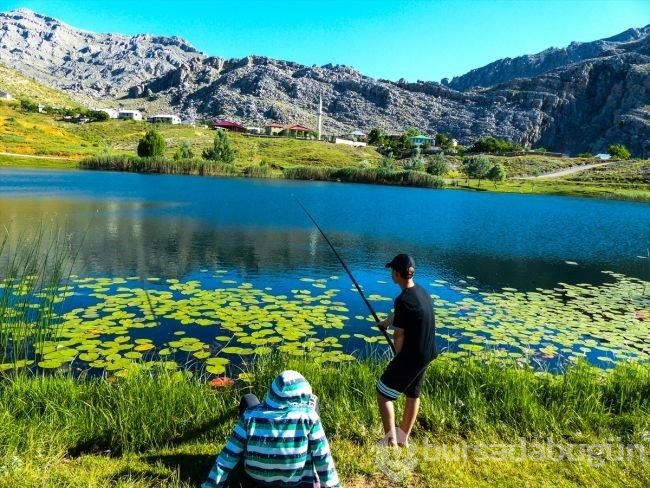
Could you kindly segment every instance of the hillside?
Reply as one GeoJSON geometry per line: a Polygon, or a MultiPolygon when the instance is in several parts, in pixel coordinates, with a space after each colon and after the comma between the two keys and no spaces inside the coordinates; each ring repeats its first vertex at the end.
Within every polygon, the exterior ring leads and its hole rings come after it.
{"type": "MultiPolygon", "coordinates": [[[[364,75],[352,67],[337,65],[311,66],[256,56],[230,60],[202,54],[183,39],[145,34],[131,37],[114,34],[99,34],[76,29],[52,18],[22,9],[0,14],[3,28],[0,32],[0,61],[49,85],[57,87],[89,106],[121,106],[141,109],[146,112],[174,111],[185,117],[225,117],[258,126],[272,120],[314,125],[318,96],[322,94],[325,114],[324,131],[328,134],[359,128],[366,131],[375,126],[388,130],[399,130],[414,126],[429,133],[446,132],[466,145],[481,136],[494,135],[527,145],[572,153],[605,151],[610,143],[624,143],[638,156],[650,153],[650,116],[648,112],[650,59],[648,28],[602,42],[616,48],[595,50],[572,48],[568,51],[583,53],[571,64],[556,62],[560,67],[525,78],[518,78],[487,88],[458,91],[438,83],[377,80],[364,75]]],[[[552,65],[539,62],[540,69],[545,70],[552,65]]]]}
{"type": "MultiPolygon", "coordinates": [[[[26,113],[11,105],[0,103],[0,152],[30,155],[66,156],[75,159],[107,152],[114,154],[135,154],[138,141],[152,125],[146,122],[112,120],[85,124],[70,123],[48,114],[26,113]]],[[[358,148],[315,141],[307,141],[282,138],[260,138],[230,133],[230,140],[237,151],[237,164],[259,163],[263,160],[278,167],[305,164],[336,166],[352,165],[362,160],[376,162],[381,158],[374,147],[358,148]]],[[[182,142],[188,142],[196,156],[212,144],[215,132],[207,128],[183,126],[161,125],[156,127],[166,140],[167,146],[166,156],[171,157],[182,142]]]]}
{"type": "Polygon", "coordinates": [[[26,76],[16,70],[0,64],[0,90],[9,93],[16,101],[25,98],[37,103],[59,107],[77,107],[81,105],[78,102],[73,100],[69,95],[57,89],[52,88],[26,76]]]}

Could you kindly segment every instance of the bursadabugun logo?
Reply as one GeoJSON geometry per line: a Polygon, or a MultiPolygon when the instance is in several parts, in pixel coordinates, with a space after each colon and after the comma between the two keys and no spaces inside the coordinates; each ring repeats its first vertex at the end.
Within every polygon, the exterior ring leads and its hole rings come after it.
{"type": "Polygon", "coordinates": [[[416,444],[409,442],[408,447],[401,447],[405,443],[407,438],[404,432],[398,427],[396,431],[397,442],[400,446],[391,446],[388,442],[390,437],[388,434],[377,443],[375,447],[375,464],[393,483],[401,483],[406,477],[416,466],[418,462],[418,448],[416,444]]]}

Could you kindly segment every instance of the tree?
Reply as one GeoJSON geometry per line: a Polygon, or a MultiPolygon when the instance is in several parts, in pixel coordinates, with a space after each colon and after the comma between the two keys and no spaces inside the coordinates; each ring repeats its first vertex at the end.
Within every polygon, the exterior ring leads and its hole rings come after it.
{"type": "Polygon", "coordinates": [[[453,145],[452,137],[451,139],[447,134],[443,133],[438,133],[435,137],[435,145],[441,148],[445,151],[452,149],[453,145]]]}
{"type": "Polygon", "coordinates": [[[443,153],[439,153],[430,161],[427,167],[427,173],[438,176],[443,176],[447,174],[449,170],[449,166],[443,153]]]}
{"type": "Polygon", "coordinates": [[[494,153],[517,152],[523,150],[522,146],[503,139],[499,139],[491,136],[489,137],[484,137],[476,140],[471,149],[474,152],[494,153]]]}
{"type": "Polygon", "coordinates": [[[381,145],[384,135],[380,129],[378,128],[373,128],[368,135],[368,139],[367,140],[368,144],[373,145],[381,145]]]}
{"type": "Polygon", "coordinates": [[[507,176],[506,170],[502,163],[498,163],[494,165],[489,171],[487,176],[490,180],[494,182],[496,187],[497,182],[501,182],[505,180],[507,176]]]}
{"type": "Polygon", "coordinates": [[[163,156],[166,146],[165,141],[161,134],[154,129],[150,129],[140,141],[137,147],[137,154],[141,157],[152,157],[154,158],[163,156]]]}
{"type": "Polygon", "coordinates": [[[176,151],[174,155],[174,160],[184,160],[193,159],[194,155],[190,145],[187,141],[183,141],[176,151]]]}
{"type": "Polygon", "coordinates": [[[486,178],[493,165],[487,156],[479,155],[466,158],[463,162],[462,169],[467,178],[473,178],[479,180],[478,186],[480,187],[481,180],[486,178]]]}
{"type": "Polygon", "coordinates": [[[203,151],[203,158],[214,161],[229,164],[233,164],[235,160],[235,153],[230,144],[229,138],[225,132],[226,131],[218,130],[215,136],[213,147],[207,149],[203,151]]]}
{"type": "Polygon", "coordinates": [[[20,106],[23,111],[30,112],[34,112],[38,111],[38,104],[29,100],[25,99],[21,99],[20,102],[20,106]]]}
{"type": "Polygon", "coordinates": [[[620,144],[609,145],[608,152],[613,158],[617,159],[626,160],[630,159],[631,155],[628,149],[624,145],[620,144]]]}
{"type": "Polygon", "coordinates": [[[405,168],[410,170],[423,172],[425,169],[425,164],[420,152],[419,148],[416,148],[413,153],[411,158],[407,162],[404,166],[405,168]]]}
{"type": "Polygon", "coordinates": [[[88,118],[92,121],[105,121],[109,120],[109,114],[105,112],[101,111],[99,111],[89,110],[85,112],[84,116],[88,118]]]}

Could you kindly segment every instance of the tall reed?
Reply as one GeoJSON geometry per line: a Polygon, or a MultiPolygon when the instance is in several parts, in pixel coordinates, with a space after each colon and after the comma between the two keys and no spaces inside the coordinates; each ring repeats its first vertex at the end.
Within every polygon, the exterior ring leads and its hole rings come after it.
{"type": "Polygon", "coordinates": [[[56,338],[57,330],[57,320],[56,305],[60,302],[67,291],[64,285],[70,255],[61,229],[46,229],[42,223],[35,230],[22,232],[13,241],[10,232],[6,229],[0,245],[0,364],[3,370],[24,366],[42,346],[44,342],[56,338]]]}
{"type": "Polygon", "coordinates": [[[219,176],[235,176],[239,173],[234,165],[200,159],[176,160],[161,158],[143,158],[127,155],[116,155],[114,156],[95,156],[79,162],[79,167],[83,169],[147,173],[181,174],[186,175],[219,176]]]}
{"type": "Polygon", "coordinates": [[[292,179],[334,181],[410,186],[432,188],[444,188],[444,182],[441,178],[417,171],[407,170],[395,170],[384,168],[349,167],[341,168],[335,168],[323,166],[296,166],[284,169],[283,174],[285,178],[292,179]]]}

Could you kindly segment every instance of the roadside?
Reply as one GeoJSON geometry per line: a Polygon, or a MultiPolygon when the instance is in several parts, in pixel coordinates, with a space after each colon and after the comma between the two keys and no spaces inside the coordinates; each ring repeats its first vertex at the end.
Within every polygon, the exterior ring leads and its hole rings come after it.
{"type": "Polygon", "coordinates": [[[617,161],[609,161],[605,163],[598,163],[576,166],[565,169],[558,171],[536,176],[516,177],[512,179],[516,180],[544,179],[547,178],[557,178],[585,171],[590,169],[613,164],[613,163],[617,161]]]}

